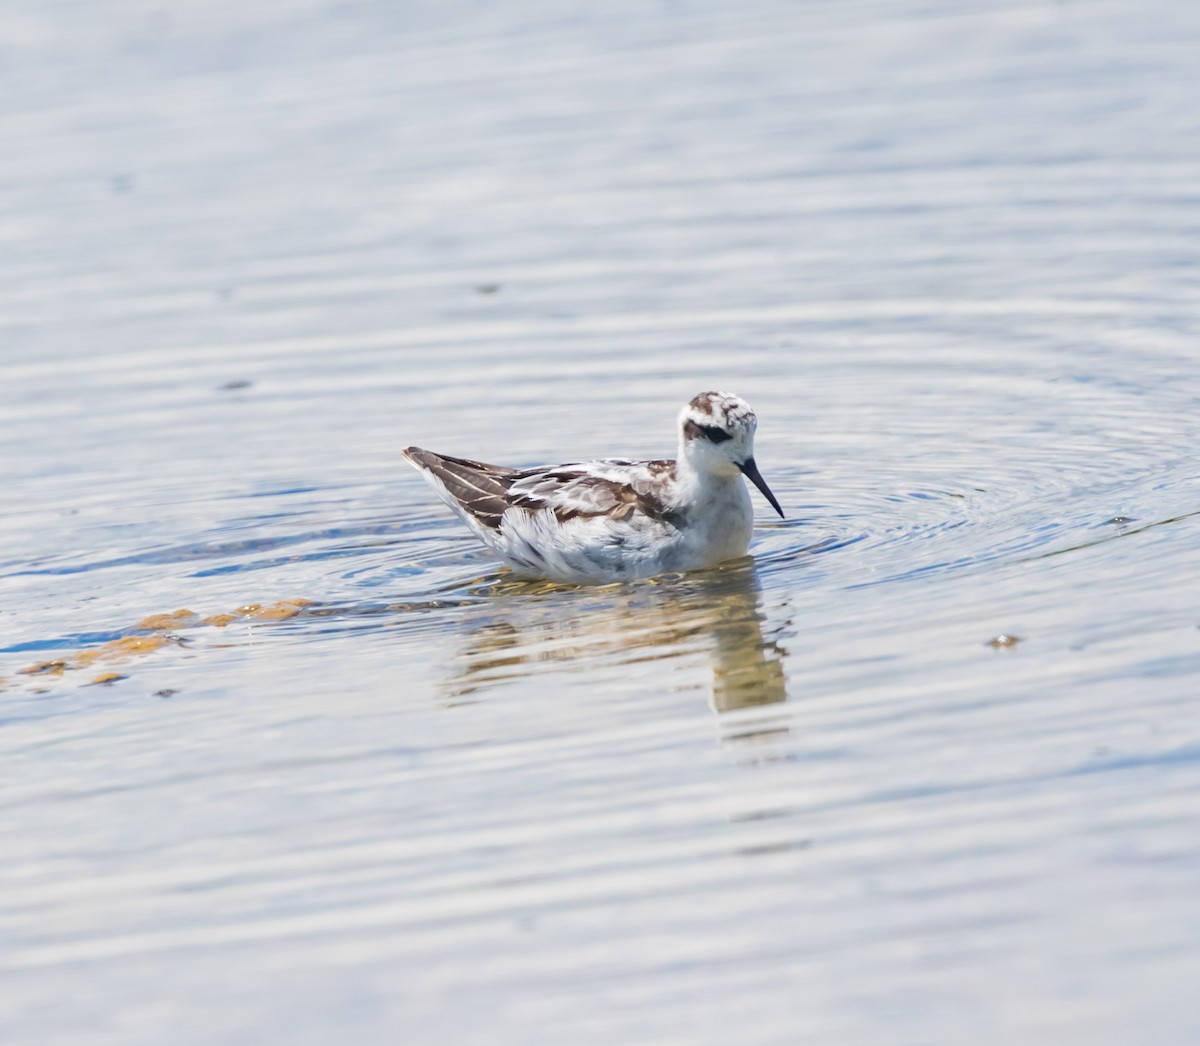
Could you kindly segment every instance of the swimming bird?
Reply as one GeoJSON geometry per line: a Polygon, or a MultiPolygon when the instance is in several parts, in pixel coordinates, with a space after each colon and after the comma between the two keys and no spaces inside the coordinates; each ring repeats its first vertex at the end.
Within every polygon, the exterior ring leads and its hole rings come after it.
{"type": "Polygon", "coordinates": [[[692,399],[679,413],[678,457],[674,460],[606,459],[520,470],[410,447],[403,454],[466,525],[518,575],[571,583],[594,584],[704,568],[747,554],[753,523],[753,509],[743,477],[752,482],[782,518],[784,512],[755,465],[753,442],[758,420],[749,405],[735,394],[705,391],[692,399]]]}

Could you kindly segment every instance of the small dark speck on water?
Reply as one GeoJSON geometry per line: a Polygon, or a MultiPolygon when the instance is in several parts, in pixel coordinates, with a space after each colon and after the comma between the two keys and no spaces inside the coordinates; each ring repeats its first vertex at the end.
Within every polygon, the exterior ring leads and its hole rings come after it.
{"type": "Polygon", "coordinates": [[[1105,521],[1106,525],[1125,525],[1134,521],[1132,517],[1117,515],[1105,521]]]}
{"type": "Polygon", "coordinates": [[[164,688],[156,692],[154,696],[162,698],[169,698],[178,693],[178,690],[173,688],[164,688]]]}
{"type": "Polygon", "coordinates": [[[741,848],[737,851],[740,856],[756,856],[810,849],[813,844],[811,839],[803,839],[792,841],[783,841],[763,844],[741,848]]]}
{"type": "Polygon", "coordinates": [[[1012,649],[1021,641],[1021,637],[1014,635],[1005,633],[1001,633],[988,640],[986,644],[994,649],[1012,649]]]}
{"type": "Polygon", "coordinates": [[[219,387],[219,391],[233,391],[246,389],[252,386],[252,381],[239,379],[227,382],[219,387]]]}
{"type": "Polygon", "coordinates": [[[499,292],[501,285],[497,283],[484,283],[476,286],[476,293],[483,295],[493,295],[499,292]]]}

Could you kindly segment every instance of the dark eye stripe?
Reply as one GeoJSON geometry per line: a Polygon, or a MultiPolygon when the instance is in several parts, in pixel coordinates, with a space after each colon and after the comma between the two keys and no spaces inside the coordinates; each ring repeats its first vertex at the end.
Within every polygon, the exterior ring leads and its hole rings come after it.
{"type": "Polygon", "coordinates": [[[704,436],[713,443],[721,443],[732,439],[732,435],[717,426],[699,426],[704,436]]]}

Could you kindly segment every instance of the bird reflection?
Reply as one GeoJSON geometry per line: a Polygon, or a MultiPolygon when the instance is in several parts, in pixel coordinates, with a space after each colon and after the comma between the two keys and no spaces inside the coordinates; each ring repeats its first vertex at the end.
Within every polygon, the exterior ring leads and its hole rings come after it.
{"type": "MultiPolygon", "coordinates": [[[[489,596],[467,616],[464,645],[453,675],[442,688],[448,702],[457,703],[493,685],[522,677],[541,664],[551,662],[585,668],[604,663],[636,664],[707,653],[712,665],[711,705],[717,713],[781,703],[787,699],[783,660],[786,651],[764,633],[761,585],[752,559],[748,557],[709,571],[588,589],[506,579],[474,589],[472,594],[489,596]]],[[[780,732],[766,724],[748,722],[723,734],[731,739],[746,740],[780,732]]]]}

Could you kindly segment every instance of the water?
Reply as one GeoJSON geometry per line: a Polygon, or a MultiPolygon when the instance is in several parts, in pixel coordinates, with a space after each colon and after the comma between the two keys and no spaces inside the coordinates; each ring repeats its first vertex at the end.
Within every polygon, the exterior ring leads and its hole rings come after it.
{"type": "Polygon", "coordinates": [[[9,496],[0,521],[0,1027],[11,1042],[409,1041],[1192,1043],[1200,1032],[1194,989],[1200,943],[1200,607],[1200,369],[1196,352],[1200,215],[1200,16],[1186,3],[602,5],[545,7],[505,4],[11,4],[1,77],[6,161],[0,181],[0,478],[9,496]],[[621,587],[567,590],[509,579],[398,457],[407,443],[514,464],[670,452],[677,406],[709,386],[740,392],[760,413],[758,460],[789,518],[761,510],[752,563],[621,587]]]}

